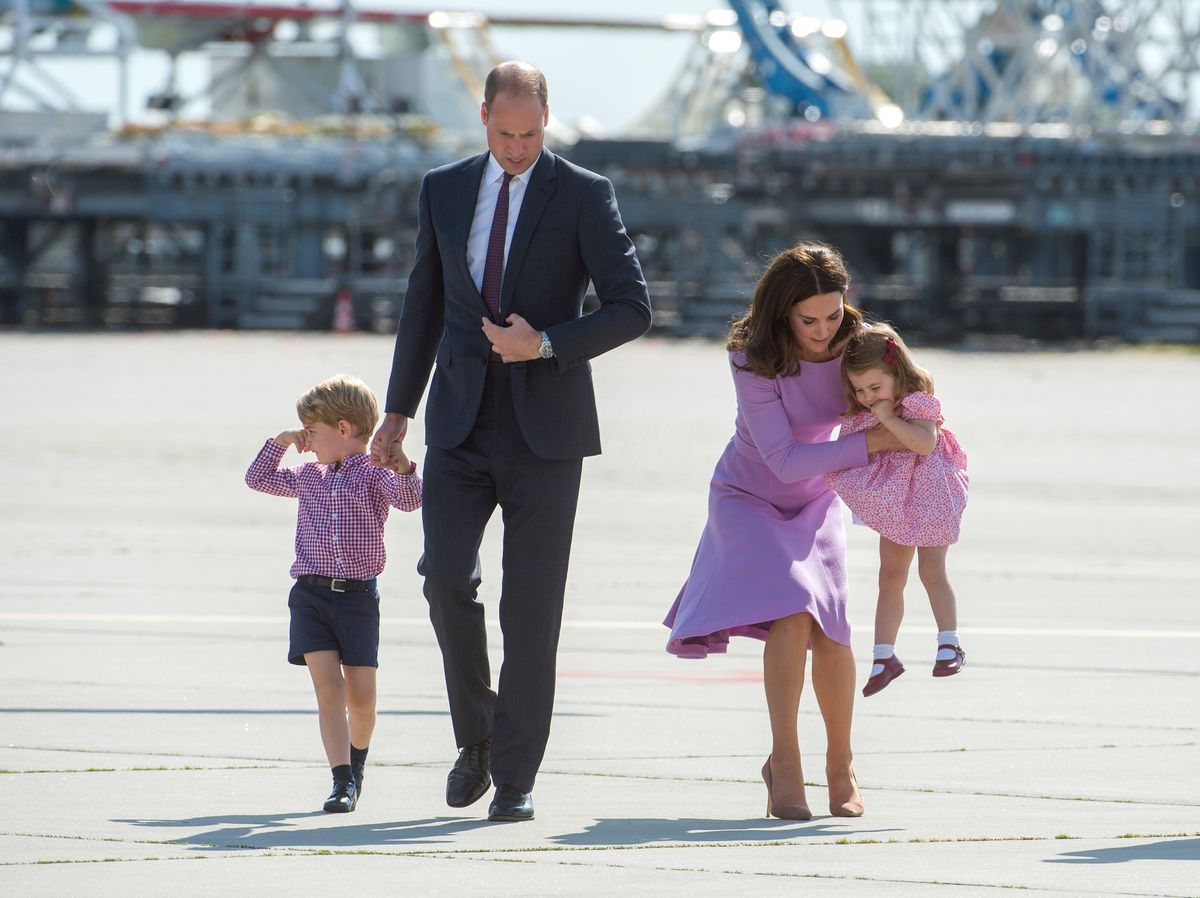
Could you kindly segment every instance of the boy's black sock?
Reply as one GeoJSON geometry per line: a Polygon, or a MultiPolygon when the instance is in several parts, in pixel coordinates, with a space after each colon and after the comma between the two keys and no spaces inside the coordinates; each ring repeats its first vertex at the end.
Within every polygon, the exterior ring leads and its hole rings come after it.
{"type": "Polygon", "coordinates": [[[350,756],[352,769],[357,788],[361,793],[365,764],[369,748],[364,748],[360,749],[351,745],[350,756]]]}
{"type": "Polygon", "coordinates": [[[332,768],[332,774],[334,782],[338,784],[347,784],[353,780],[353,773],[351,765],[348,764],[344,765],[339,765],[332,768]]]}

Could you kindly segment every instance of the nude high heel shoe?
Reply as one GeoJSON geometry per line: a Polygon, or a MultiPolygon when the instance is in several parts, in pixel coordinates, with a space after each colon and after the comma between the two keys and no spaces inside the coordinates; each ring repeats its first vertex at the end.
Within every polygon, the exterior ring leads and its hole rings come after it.
{"type": "Polygon", "coordinates": [[[861,817],[864,812],[864,806],[852,767],[849,772],[850,786],[850,794],[843,801],[834,795],[831,778],[827,769],[827,778],[830,790],[830,813],[837,817],[861,817]]]}
{"type": "Polygon", "coordinates": [[[767,789],[767,804],[766,817],[774,816],[780,819],[805,820],[811,819],[812,813],[806,804],[800,803],[781,805],[776,805],[773,800],[772,789],[771,760],[770,755],[762,767],[762,776],[767,789]]]}

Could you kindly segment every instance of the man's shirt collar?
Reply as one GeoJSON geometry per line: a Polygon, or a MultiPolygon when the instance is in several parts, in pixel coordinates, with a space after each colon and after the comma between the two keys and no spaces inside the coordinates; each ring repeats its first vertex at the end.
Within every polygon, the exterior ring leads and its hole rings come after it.
{"type": "MultiPolygon", "coordinates": [[[[504,170],[493,154],[489,152],[487,166],[485,174],[485,183],[491,184],[500,180],[504,174],[504,170]]],[[[532,165],[521,174],[513,176],[513,180],[521,181],[527,187],[529,180],[541,157],[540,152],[532,165]]]]}

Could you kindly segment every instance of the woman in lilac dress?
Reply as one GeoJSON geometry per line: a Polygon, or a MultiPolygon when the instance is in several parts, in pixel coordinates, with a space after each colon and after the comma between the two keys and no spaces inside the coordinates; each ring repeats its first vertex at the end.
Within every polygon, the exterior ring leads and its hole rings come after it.
{"type": "Polygon", "coordinates": [[[846,404],[839,377],[839,354],[847,336],[862,324],[862,314],[844,302],[850,279],[840,254],[828,245],[803,243],[774,257],[758,283],[748,314],[732,325],[727,344],[737,398],[736,430],[716,466],[710,488],[707,522],[689,575],[664,623],[672,629],[667,651],[688,659],[725,651],[731,634],[764,639],[764,682],[772,733],[772,750],[761,770],[768,794],[768,815],[791,819],[809,819],[797,730],[797,718],[809,647],[813,657],[813,684],[827,733],[826,771],[831,815],[860,816],[864,810],[851,765],[851,730],[855,674],[846,609],[845,540],[840,502],[824,481],[825,472],[867,464],[869,453],[900,448],[899,443],[881,428],[831,441],[846,404]]]}

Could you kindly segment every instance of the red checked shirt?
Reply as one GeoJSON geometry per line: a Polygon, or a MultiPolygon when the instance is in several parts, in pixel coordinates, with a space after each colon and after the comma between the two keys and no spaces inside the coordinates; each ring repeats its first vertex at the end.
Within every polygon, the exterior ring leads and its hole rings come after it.
{"type": "Polygon", "coordinates": [[[422,481],[413,470],[405,475],[372,465],[367,454],[350,455],[334,466],[312,461],[292,468],[278,467],[287,449],[269,438],[247,471],[245,479],[248,486],[260,492],[299,499],[295,544],[296,558],[290,570],[291,576],[313,575],[345,579],[370,579],[381,573],[385,565],[384,527],[391,506],[406,511],[416,511],[422,504],[422,481]]]}

